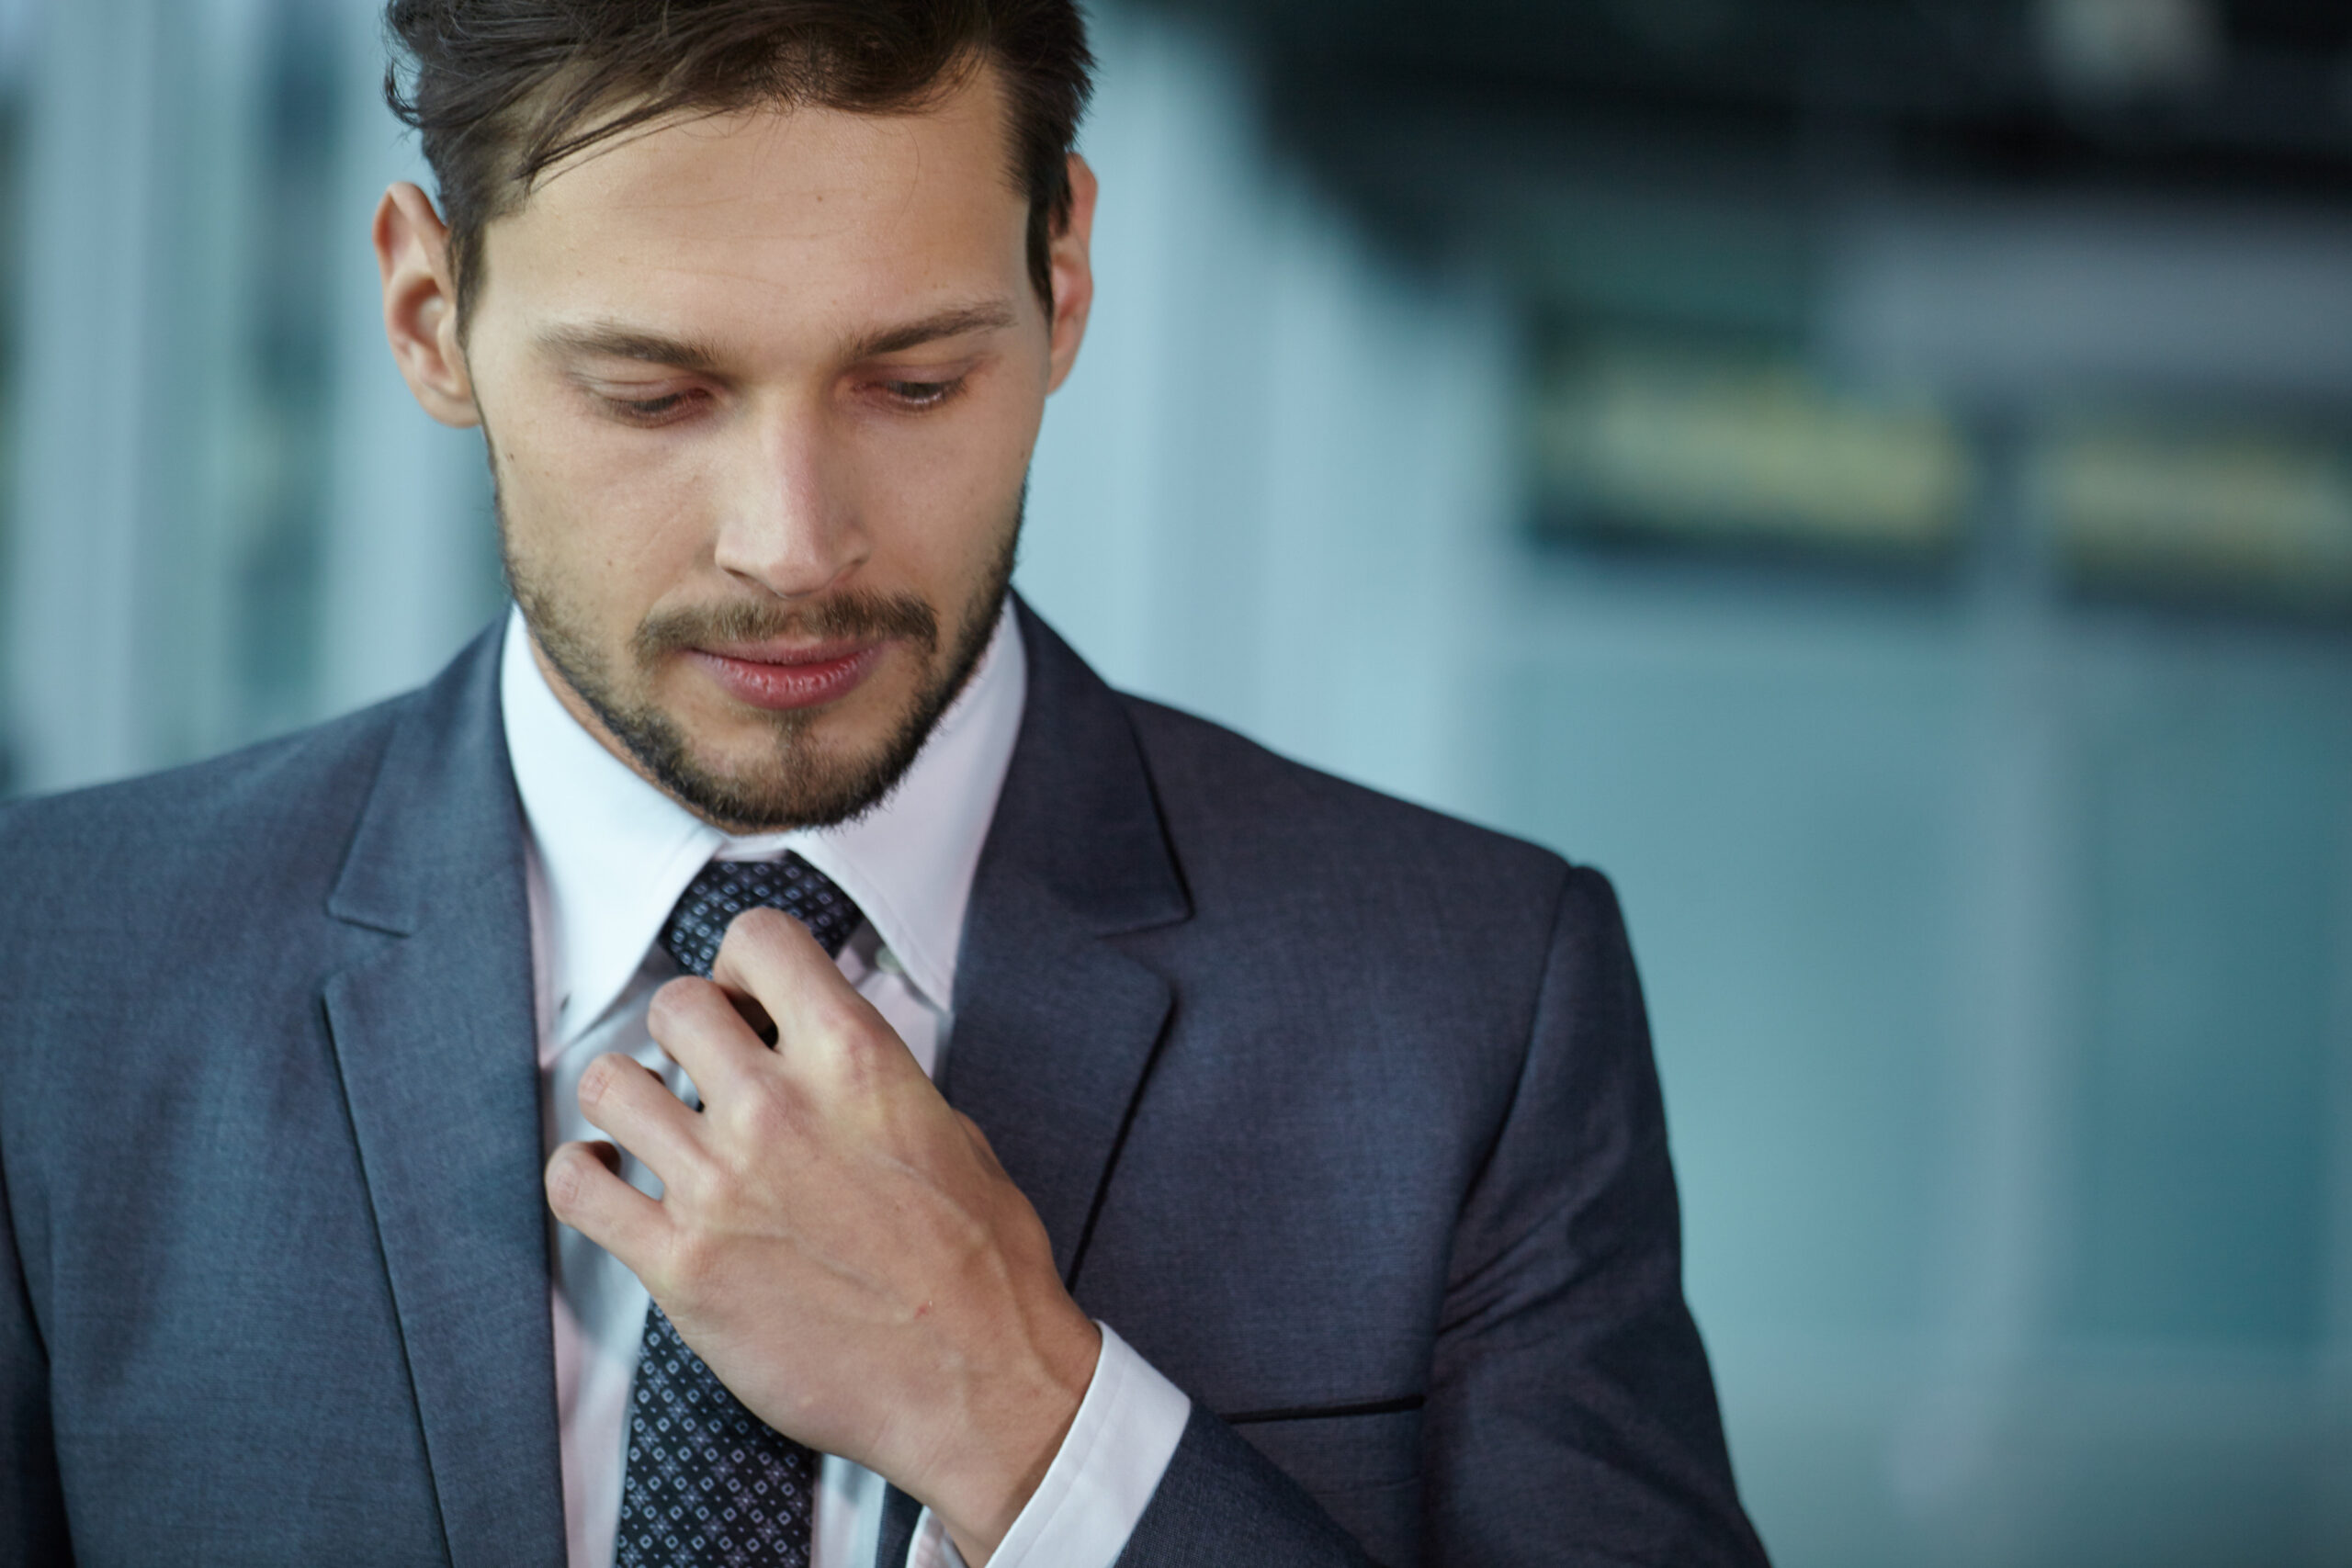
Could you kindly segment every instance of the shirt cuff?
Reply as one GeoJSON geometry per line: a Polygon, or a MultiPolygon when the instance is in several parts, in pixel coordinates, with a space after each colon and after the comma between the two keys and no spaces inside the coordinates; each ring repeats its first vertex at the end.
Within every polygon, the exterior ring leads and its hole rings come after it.
{"type": "MultiPolygon", "coordinates": [[[[1106,1325],[1097,1323],[1103,1339],[1097,1367],[1072,1425],[1039,1485],[992,1555],[987,1568],[1108,1568],[1124,1550],[1182,1440],[1192,1402],[1106,1325]]],[[[936,1517],[925,1508],[917,1523],[907,1568],[967,1568],[936,1517]]]]}

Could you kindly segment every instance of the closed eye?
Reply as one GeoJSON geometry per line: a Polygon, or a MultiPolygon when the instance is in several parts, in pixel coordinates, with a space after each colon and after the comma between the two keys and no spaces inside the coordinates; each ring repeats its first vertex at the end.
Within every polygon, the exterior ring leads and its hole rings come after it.
{"type": "Polygon", "coordinates": [[[922,411],[937,407],[952,400],[964,389],[967,378],[960,376],[950,378],[938,380],[886,379],[876,382],[875,387],[890,401],[909,411],[922,411]]]}
{"type": "Polygon", "coordinates": [[[629,399],[606,395],[602,399],[616,416],[629,423],[652,425],[666,423],[690,411],[695,401],[703,395],[697,389],[686,389],[645,399],[629,399]]]}

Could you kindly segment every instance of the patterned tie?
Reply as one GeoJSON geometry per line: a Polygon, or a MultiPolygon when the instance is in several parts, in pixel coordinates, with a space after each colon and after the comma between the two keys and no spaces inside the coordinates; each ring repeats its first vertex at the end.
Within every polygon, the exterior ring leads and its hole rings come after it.
{"type": "MultiPolygon", "coordinates": [[[[767,1427],[743,1406],[684,1342],[659,1306],[650,1306],[632,1395],[625,1482],[616,1544],[616,1568],[808,1568],[816,1464],[811,1451],[767,1427]]],[[[707,976],[729,923],[747,908],[778,907],[804,923],[829,954],[836,954],[861,921],[860,911],[841,889],[796,854],[775,863],[712,863],[697,874],[674,908],[661,935],[663,945],[684,970],[707,976]]]]}

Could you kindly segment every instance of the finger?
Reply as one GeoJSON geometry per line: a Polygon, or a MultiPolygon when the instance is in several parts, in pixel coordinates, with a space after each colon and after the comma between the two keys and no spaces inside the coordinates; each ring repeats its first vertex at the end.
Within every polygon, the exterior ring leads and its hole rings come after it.
{"type": "Polygon", "coordinates": [[[580,1109],[588,1121],[633,1154],[670,1189],[701,1173],[707,1162],[695,1117],[654,1074],[628,1057],[611,1053],[592,1062],[581,1077],[578,1092],[580,1109]]]}
{"type": "Polygon", "coordinates": [[[749,909],[734,920],[724,938],[711,976],[718,985],[748,993],[775,1023],[778,1052],[789,1066],[800,1072],[865,1055],[893,1064],[901,1057],[908,1068],[920,1075],[920,1068],[878,1012],[848,982],[836,964],[799,921],[774,908],[749,909]]]}
{"type": "Polygon", "coordinates": [[[609,1154],[616,1166],[616,1153],[607,1145],[574,1142],[560,1145],[549,1157],[543,1178],[549,1207],[557,1219],[605,1248],[634,1270],[656,1257],[669,1223],[661,1204],[625,1182],[606,1162],[609,1154]]]}
{"type": "Polygon", "coordinates": [[[691,1077],[707,1107],[739,1090],[746,1076],[767,1068],[769,1046],[755,1033],[741,1005],[715,982],[690,976],[670,981],[657,990],[648,1009],[649,1032],[691,1077]]]}

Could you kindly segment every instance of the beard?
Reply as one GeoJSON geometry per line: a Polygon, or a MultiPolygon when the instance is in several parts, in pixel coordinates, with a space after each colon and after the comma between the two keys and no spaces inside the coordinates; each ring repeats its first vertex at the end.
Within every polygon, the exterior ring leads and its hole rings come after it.
{"type": "Polygon", "coordinates": [[[805,605],[752,599],[651,614],[634,631],[626,652],[634,687],[626,684],[563,596],[553,572],[542,574],[517,555],[498,487],[495,454],[491,460],[507,583],[543,656],[647,775],[695,815],[724,830],[739,834],[833,826],[861,817],[884,802],[919,755],[938,720],[967,684],[1000,620],[1015,563],[1026,485],[1001,529],[1001,544],[944,635],[939,612],[918,596],[846,592],[805,605]],[[642,695],[663,660],[689,649],[785,637],[818,639],[897,639],[918,661],[916,690],[880,743],[861,752],[837,753],[811,733],[819,714],[806,710],[762,714],[773,743],[753,761],[721,771],[698,756],[692,738],[675,717],[642,695]]]}

